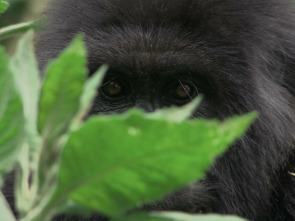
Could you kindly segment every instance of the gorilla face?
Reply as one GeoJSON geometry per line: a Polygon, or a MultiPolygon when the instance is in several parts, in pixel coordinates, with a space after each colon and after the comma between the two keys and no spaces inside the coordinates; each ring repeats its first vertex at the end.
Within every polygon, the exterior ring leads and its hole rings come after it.
{"type": "MultiPolygon", "coordinates": [[[[206,72],[201,73],[197,72],[193,69],[194,65],[190,66],[181,61],[178,63],[175,61],[167,65],[165,58],[167,52],[156,52],[159,56],[155,60],[146,52],[139,52],[129,57],[135,61],[140,63],[138,64],[134,63],[129,67],[124,64],[118,64],[110,65],[110,68],[99,91],[99,95],[95,101],[92,108],[91,113],[104,113],[106,114],[122,112],[132,107],[137,107],[149,112],[167,106],[180,106],[189,102],[199,94],[206,94],[206,99],[203,103],[203,111],[202,115],[211,116],[215,116],[208,111],[214,99],[214,91],[211,89],[212,81],[204,76],[206,72]]],[[[215,109],[210,109],[211,113],[215,109]]]]}
{"type": "Polygon", "coordinates": [[[236,214],[252,220],[295,220],[295,179],[288,173],[294,171],[295,95],[295,23],[292,2],[287,0],[250,0],[244,1],[224,0],[66,0],[55,2],[47,12],[49,18],[47,28],[37,36],[37,52],[41,68],[61,51],[78,32],[83,32],[89,53],[88,62],[90,75],[101,65],[106,63],[110,67],[90,114],[109,114],[122,112],[134,106],[149,111],[168,106],[180,106],[187,103],[199,94],[204,94],[204,100],[192,117],[223,118],[246,113],[256,110],[260,113],[259,118],[244,137],[231,146],[229,150],[217,160],[213,167],[208,171],[205,179],[189,186],[167,197],[162,201],[151,205],[144,205],[145,209],[176,210],[194,212],[215,212],[225,214],[236,214]]]}

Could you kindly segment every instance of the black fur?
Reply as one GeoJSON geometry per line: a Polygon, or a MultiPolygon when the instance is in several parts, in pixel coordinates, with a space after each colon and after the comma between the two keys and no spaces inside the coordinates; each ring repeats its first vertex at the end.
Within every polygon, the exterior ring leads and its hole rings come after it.
{"type": "Polygon", "coordinates": [[[110,72],[124,76],[132,81],[132,98],[116,103],[98,97],[93,107],[92,113],[106,113],[121,112],[133,106],[140,107],[148,111],[167,105],[161,101],[161,85],[175,75],[191,79],[196,82],[198,88],[205,96],[203,103],[194,116],[215,117],[221,119],[237,114],[241,114],[256,110],[260,113],[259,118],[244,137],[237,142],[222,156],[218,159],[213,167],[208,171],[206,179],[183,189],[160,202],[144,206],[146,209],[167,210],[177,210],[191,212],[215,212],[223,214],[236,214],[254,221],[268,220],[272,221],[295,220],[295,178],[288,172],[294,172],[295,159],[294,154],[295,112],[295,35],[294,2],[285,0],[112,0],[60,0],[55,2],[48,11],[49,19],[48,27],[37,37],[37,52],[42,70],[48,61],[56,56],[79,31],[85,33],[85,39],[89,52],[89,69],[91,74],[102,64],[106,63],[110,65],[110,72]]]}

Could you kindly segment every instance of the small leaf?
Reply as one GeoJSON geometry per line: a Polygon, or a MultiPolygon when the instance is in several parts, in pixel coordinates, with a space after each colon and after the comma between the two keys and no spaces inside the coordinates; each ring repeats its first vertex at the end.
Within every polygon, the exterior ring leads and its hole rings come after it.
{"type": "Polygon", "coordinates": [[[105,73],[107,71],[107,67],[108,66],[104,65],[88,79],[87,80],[84,86],[83,95],[82,93],[81,100],[81,112],[85,112],[84,113],[88,112],[89,109],[97,93],[98,88],[101,83],[105,73]]]}
{"type": "Polygon", "coordinates": [[[170,218],[170,220],[177,221],[246,221],[246,220],[236,216],[228,215],[219,215],[215,214],[205,215],[199,215],[201,214],[194,215],[178,212],[152,212],[150,215],[153,217],[166,218],[170,218]]]}
{"type": "Polygon", "coordinates": [[[21,101],[19,95],[15,89],[15,85],[13,80],[13,76],[9,68],[9,61],[5,52],[4,48],[0,47],[0,104],[1,102],[0,109],[0,177],[7,172],[11,170],[17,159],[21,144],[22,144],[24,135],[24,129],[23,127],[24,123],[23,110],[21,101]]]}
{"type": "Polygon", "coordinates": [[[30,147],[35,148],[38,142],[37,121],[38,103],[40,91],[41,81],[40,83],[39,73],[36,60],[35,58],[32,40],[33,36],[33,32],[29,32],[19,41],[16,53],[11,60],[11,70],[13,71],[14,77],[16,83],[22,99],[22,103],[24,104],[24,113],[26,121],[25,126],[30,147]]]}
{"type": "Polygon", "coordinates": [[[88,79],[84,85],[84,87],[82,95],[80,101],[80,106],[77,118],[76,119],[77,122],[75,123],[74,127],[79,127],[81,123],[84,120],[90,109],[94,99],[97,94],[98,88],[102,81],[105,73],[107,71],[107,67],[108,66],[104,65],[88,79]]]}
{"type": "Polygon", "coordinates": [[[169,121],[177,122],[181,122],[191,117],[192,113],[196,110],[198,106],[201,102],[202,100],[202,96],[200,95],[189,103],[185,105],[180,108],[174,107],[170,108],[166,108],[160,109],[150,114],[149,113],[149,118],[152,119],[165,119],[169,121]]]}
{"type": "Polygon", "coordinates": [[[59,176],[60,182],[55,198],[66,200],[68,196],[75,201],[88,208],[110,215],[120,214],[143,203],[159,199],[170,192],[202,177],[204,173],[214,160],[215,156],[223,152],[227,146],[243,133],[257,115],[253,114],[234,118],[221,124],[215,120],[197,119],[180,123],[173,121],[149,119],[149,115],[136,111],[132,111],[123,115],[113,116],[98,116],[90,118],[80,129],[71,134],[64,150],[62,164],[59,176]]]}
{"type": "Polygon", "coordinates": [[[47,75],[41,92],[39,116],[38,127],[40,132],[44,138],[53,140],[65,133],[77,112],[79,108],[79,102],[83,89],[83,85],[86,80],[86,51],[82,41],[82,37],[78,36],[62,54],[50,64],[47,70],[47,75]]]}
{"type": "Polygon", "coordinates": [[[0,3],[0,14],[4,13],[8,7],[9,6],[8,2],[4,1],[1,0],[0,3]]]}

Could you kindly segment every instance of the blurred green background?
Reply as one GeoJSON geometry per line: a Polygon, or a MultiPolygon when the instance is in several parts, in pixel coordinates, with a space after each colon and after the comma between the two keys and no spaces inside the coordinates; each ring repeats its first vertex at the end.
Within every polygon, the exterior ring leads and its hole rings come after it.
{"type": "MultiPolygon", "coordinates": [[[[22,22],[30,21],[35,20],[41,17],[41,14],[45,7],[46,7],[48,0],[6,0],[10,5],[8,9],[0,18],[0,28],[10,25],[22,22]]],[[[15,36],[15,37],[1,41],[0,44],[5,46],[6,47],[9,54],[11,54],[14,52],[17,39],[19,38],[19,36],[15,36]]]]}

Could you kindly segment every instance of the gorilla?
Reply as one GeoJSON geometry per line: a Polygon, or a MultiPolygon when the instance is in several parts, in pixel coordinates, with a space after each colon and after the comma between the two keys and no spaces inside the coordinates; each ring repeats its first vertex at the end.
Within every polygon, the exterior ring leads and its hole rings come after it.
{"type": "MultiPolygon", "coordinates": [[[[183,211],[191,213],[209,213],[234,214],[255,221],[278,221],[295,220],[295,178],[292,174],[295,170],[295,27],[294,2],[290,0],[102,0],[59,0],[52,3],[45,13],[48,18],[46,28],[36,36],[36,49],[41,69],[63,49],[67,46],[77,33],[83,32],[88,50],[88,69],[90,75],[105,63],[110,67],[89,114],[106,114],[121,113],[132,107],[140,108],[148,112],[167,106],[180,106],[186,104],[199,94],[205,95],[203,101],[192,117],[216,118],[221,119],[254,111],[259,111],[259,117],[246,134],[228,149],[207,172],[204,179],[181,189],[157,202],[145,205],[138,209],[183,211]]],[[[82,220],[79,218],[64,216],[56,220],[82,220]]],[[[98,214],[86,220],[106,220],[98,214]]]]}

